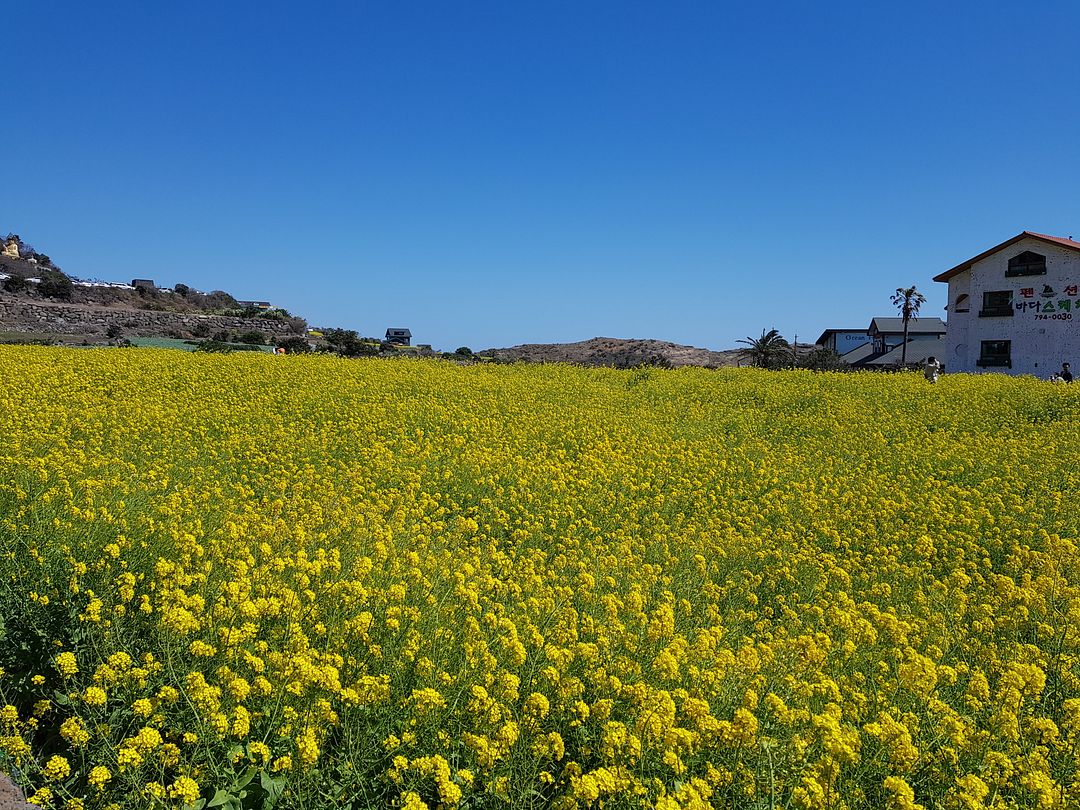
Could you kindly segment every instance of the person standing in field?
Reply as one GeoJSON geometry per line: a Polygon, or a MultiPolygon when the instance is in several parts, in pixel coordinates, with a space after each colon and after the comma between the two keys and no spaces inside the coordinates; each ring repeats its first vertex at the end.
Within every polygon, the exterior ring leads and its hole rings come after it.
{"type": "Polygon", "coordinates": [[[931,383],[935,383],[937,382],[941,367],[939,362],[933,355],[927,358],[924,369],[924,376],[927,381],[931,383]]]}
{"type": "Polygon", "coordinates": [[[1059,377],[1067,383],[1071,383],[1073,379],[1070,369],[1070,364],[1067,362],[1063,362],[1062,368],[1058,375],[1059,377]]]}

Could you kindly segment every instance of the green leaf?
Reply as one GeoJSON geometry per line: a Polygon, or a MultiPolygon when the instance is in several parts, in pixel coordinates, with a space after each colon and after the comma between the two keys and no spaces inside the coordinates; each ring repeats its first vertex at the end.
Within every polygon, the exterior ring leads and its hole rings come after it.
{"type": "Polygon", "coordinates": [[[241,789],[247,786],[251,782],[258,771],[255,767],[248,767],[244,773],[240,775],[234,783],[234,789],[241,789]]]}
{"type": "Polygon", "coordinates": [[[230,804],[234,801],[234,797],[226,789],[218,789],[212,798],[205,806],[209,808],[216,807],[221,807],[230,804]]]}
{"type": "Polygon", "coordinates": [[[266,797],[264,803],[264,810],[273,810],[285,787],[286,781],[284,777],[271,777],[267,772],[260,772],[260,782],[261,786],[266,793],[266,797]]]}

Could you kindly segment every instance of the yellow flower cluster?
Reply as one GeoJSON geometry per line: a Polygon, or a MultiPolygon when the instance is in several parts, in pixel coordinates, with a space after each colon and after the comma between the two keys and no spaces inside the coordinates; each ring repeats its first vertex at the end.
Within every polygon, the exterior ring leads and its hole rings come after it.
{"type": "Polygon", "coordinates": [[[552,366],[461,366],[429,362],[0,347],[0,620],[0,770],[19,772],[35,804],[52,807],[193,807],[202,800],[286,807],[334,806],[628,808],[788,807],[806,809],[1064,807],[1080,806],[1080,390],[999,376],[949,376],[929,387],[917,376],[733,370],[623,371],[552,366]]]}
{"type": "Polygon", "coordinates": [[[63,652],[58,655],[55,660],[55,666],[63,676],[68,677],[75,675],[79,671],[77,661],[75,655],[71,652],[63,652]]]}

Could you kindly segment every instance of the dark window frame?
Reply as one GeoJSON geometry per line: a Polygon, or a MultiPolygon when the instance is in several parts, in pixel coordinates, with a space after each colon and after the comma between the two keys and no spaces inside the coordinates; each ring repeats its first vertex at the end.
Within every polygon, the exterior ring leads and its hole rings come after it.
{"type": "Polygon", "coordinates": [[[1046,256],[1029,251],[1025,251],[1009,259],[1005,277],[1014,277],[1043,275],[1047,274],[1046,256]]]}
{"type": "Polygon", "coordinates": [[[1014,314],[1012,290],[992,290],[983,292],[983,300],[982,307],[979,312],[979,317],[1012,317],[1014,314]]]}
{"type": "Polygon", "coordinates": [[[1012,367],[1011,358],[1011,340],[983,340],[980,345],[980,355],[975,365],[981,367],[1012,367]],[[987,351],[991,347],[998,347],[997,351],[987,351]],[[999,347],[1004,347],[1003,352],[999,347]]]}

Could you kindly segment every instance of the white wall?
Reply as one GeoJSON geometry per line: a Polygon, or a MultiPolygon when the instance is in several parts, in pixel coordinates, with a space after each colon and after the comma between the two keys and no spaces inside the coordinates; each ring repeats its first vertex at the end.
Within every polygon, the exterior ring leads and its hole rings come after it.
{"type": "Polygon", "coordinates": [[[996,372],[1012,374],[1032,374],[1044,378],[1060,369],[1062,361],[1068,361],[1076,368],[1080,362],[1080,294],[1065,295],[1066,288],[1080,284],[1080,252],[1030,238],[1025,238],[975,263],[972,267],[949,280],[948,322],[946,367],[949,372],[996,372]],[[1046,256],[1047,274],[1036,276],[1005,277],[1009,258],[1028,250],[1046,256]],[[983,367],[977,365],[983,340],[1011,340],[1012,367],[983,367]],[[1013,294],[1013,316],[979,317],[984,291],[1011,290],[1013,294]],[[968,313],[955,312],[958,295],[969,294],[968,313]],[[1053,291],[1053,295],[1043,296],[1046,285],[1053,291]],[[1030,296],[1022,295],[1024,289],[1032,290],[1030,296]]]}
{"type": "Polygon", "coordinates": [[[826,343],[827,347],[833,349],[842,355],[872,340],[865,331],[859,332],[837,332],[830,336],[826,343]]]}

